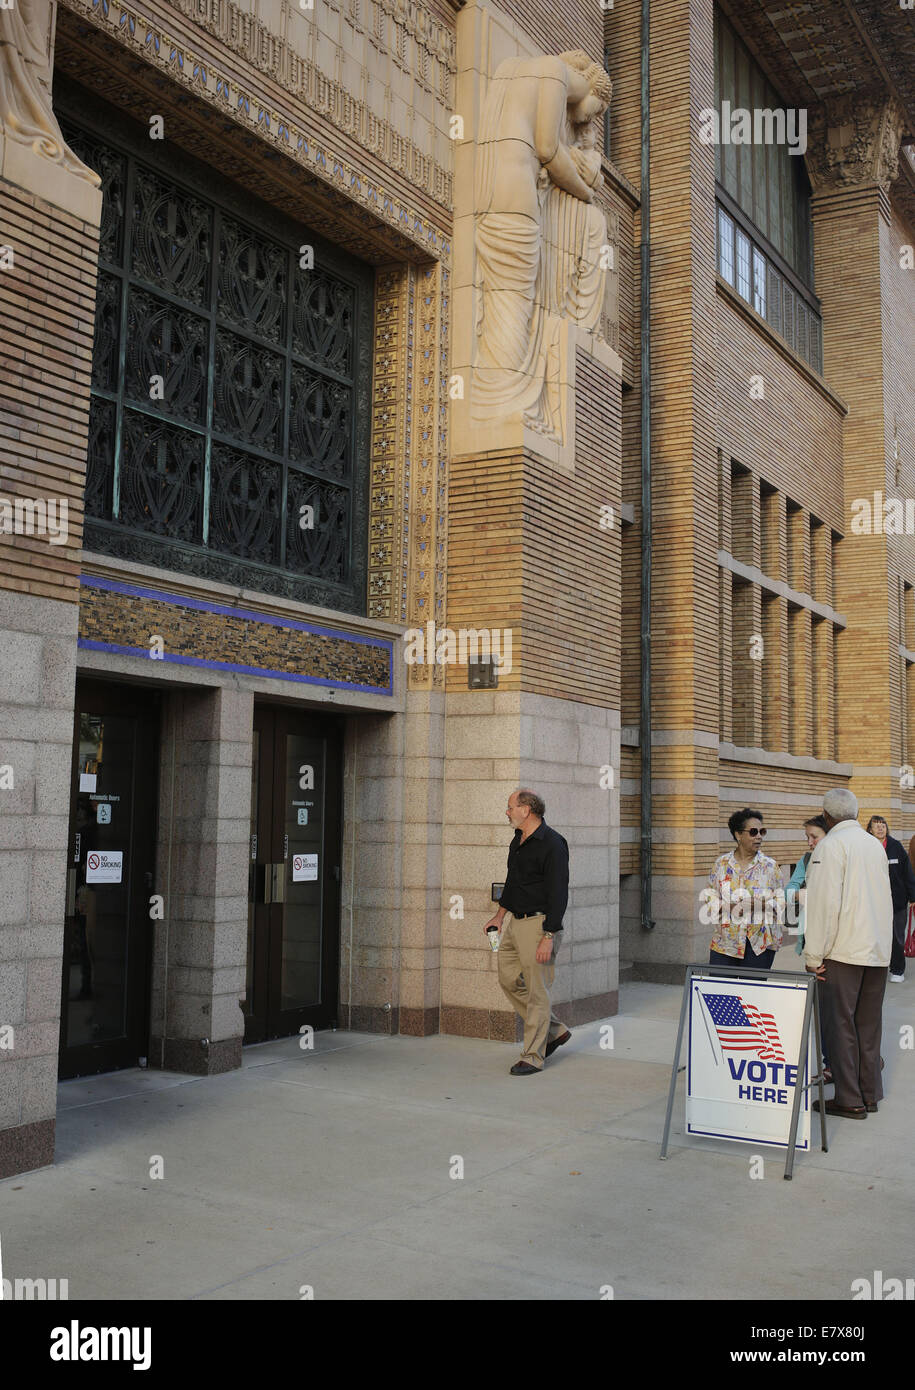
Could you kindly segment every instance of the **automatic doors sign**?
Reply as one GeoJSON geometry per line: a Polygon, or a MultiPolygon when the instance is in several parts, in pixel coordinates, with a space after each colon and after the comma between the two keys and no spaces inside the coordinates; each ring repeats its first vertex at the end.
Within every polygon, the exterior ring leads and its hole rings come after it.
{"type": "Polygon", "coordinates": [[[122,882],[123,851],[97,851],[93,850],[87,854],[86,863],[86,883],[118,883],[122,882]]]}
{"type": "MultiPolygon", "coordinates": [[[[686,1107],[686,1131],[691,1134],[787,1147],[807,993],[803,976],[797,985],[693,976],[689,1005],[689,1056],[686,1107]]],[[[807,1151],[810,1140],[809,1092],[802,1093],[796,1148],[807,1151]]],[[[801,1084],[806,1085],[810,1076],[809,1058],[801,1084]]]]}
{"type": "Polygon", "coordinates": [[[318,880],[318,854],[294,854],[292,862],[293,867],[292,878],[293,882],[318,880]]]}

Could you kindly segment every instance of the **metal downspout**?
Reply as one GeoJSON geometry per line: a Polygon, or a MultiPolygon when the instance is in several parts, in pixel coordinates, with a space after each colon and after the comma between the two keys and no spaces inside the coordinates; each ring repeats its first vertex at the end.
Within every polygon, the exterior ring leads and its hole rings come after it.
{"type": "Polygon", "coordinates": [[[650,665],[651,567],[651,438],[650,383],[651,379],[650,288],[650,0],[642,0],[641,17],[641,162],[640,185],[640,334],[641,482],[641,591],[640,614],[640,709],[639,732],[640,764],[640,880],[641,930],[652,930],[655,924],[651,916],[651,669],[650,665]]]}

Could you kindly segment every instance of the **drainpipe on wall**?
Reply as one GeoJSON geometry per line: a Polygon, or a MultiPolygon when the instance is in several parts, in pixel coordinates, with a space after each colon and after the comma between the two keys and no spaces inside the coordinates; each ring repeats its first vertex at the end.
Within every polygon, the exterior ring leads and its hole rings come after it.
{"type": "Polygon", "coordinates": [[[640,709],[639,732],[640,764],[640,878],[641,930],[651,930],[656,925],[651,915],[651,709],[650,627],[651,607],[651,506],[650,309],[650,0],[642,0],[641,15],[641,161],[640,184],[640,320],[641,460],[641,591],[640,614],[640,709]]]}

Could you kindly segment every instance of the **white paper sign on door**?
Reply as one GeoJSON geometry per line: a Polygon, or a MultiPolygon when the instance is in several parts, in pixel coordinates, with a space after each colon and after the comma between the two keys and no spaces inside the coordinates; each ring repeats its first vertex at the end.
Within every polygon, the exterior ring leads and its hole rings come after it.
{"type": "Polygon", "coordinates": [[[86,865],[86,883],[118,883],[122,882],[123,851],[91,851],[87,854],[86,865]]]}
{"type": "Polygon", "coordinates": [[[318,854],[294,854],[292,861],[292,882],[318,880],[318,854]]]}

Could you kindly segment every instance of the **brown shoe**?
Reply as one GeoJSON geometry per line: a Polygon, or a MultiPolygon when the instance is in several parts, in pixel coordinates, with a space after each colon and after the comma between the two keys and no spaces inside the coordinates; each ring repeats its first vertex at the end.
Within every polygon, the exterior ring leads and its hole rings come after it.
{"type": "Polygon", "coordinates": [[[523,1061],[520,1061],[510,1068],[510,1074],[517,1076],[526,1076],[535,1074],[539,1074],[539,1069],[523,1061]]]}
{"type": "Polygon", "coordinates": [[[567,1029],[564,1033],[559,1035],[545,1046],[545,1056],[549,1057],[556,1049],[569,1041],[571,1037],[571,1031],[567,1029]]]}
{"type": "MultiPolygon", "coordinates": [[[[827,1114],[856,1119],[866,1119],[868,1111],[866,1107],[848,1108],[837,1105],[833,1099],[826,1099],[823,1111],[827,1114]]],[[[812,1105],[813,1110],[819,1112],[820,1108],[819,1100],[815,1100],[812,1105]]]]}
{"type": "Polygon", "coordinates": [[[878,1105],[875,1101],[871,1103],[866,1103],[865,1108],[868,1113],[876,1113],[878,1110],[878,1105]]]}

